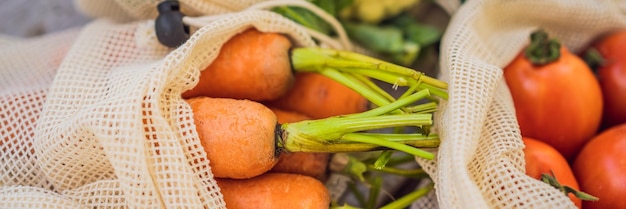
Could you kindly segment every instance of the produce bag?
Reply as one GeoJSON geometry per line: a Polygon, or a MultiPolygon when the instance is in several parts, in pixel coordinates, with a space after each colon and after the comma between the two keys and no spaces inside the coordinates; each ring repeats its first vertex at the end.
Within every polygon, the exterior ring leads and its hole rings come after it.
{"type": "Polygon", "coordinates": [[[16,203],[24,203],[33,208],[44,208],[54,205],[68,205],[65,207],[76,207],[77,205],[64,199],[61,195],[56,194],[51,190],[52,186],[43,172],[39,168],[33,145],[37,125],[51,84],[60,65],[78,34],[79,30],[69,30],[42,37],[27,39],[23,39],[7,37],[0,38],[0,60],[1,66],[0,75],[0,135],[2,139],[0,143],[0,208],[19,208],[27,205],[11,204],[13,197],[16,203]]]}
{"type": "Polygon", "coordinates": [[[193,87],[198,81],[200,71],[215,59],[222,44],[232,36],[253,26],[261,31],[282,33],[290,37],[296,46],[316,46],[317,44],[303,27],[275,13],[255,8],[243,11],[255,1],[240,1],[224,3],[220,1],[181,1],[183,8],[198,9],[188,14],[223,15],[216,19],[200,21],[202,27],[197,27],[187,42],[174,49],[163,46],[156,38],[154,22],[158,1],[118,1],[113,3],[100,1],[77,1],[77,6],[96,19],[80,29],[16,42],[2,42],[1,49],[0,112],[2,137],[0,159],[0,208],[226,208],[209,166],[200,162],[207,162],[206,154],[200,143],[194,126],[191,108],[180,97],[182,92],[193,87]]]}
{"type": "Polygon", "coordinates": [[[543,28],[553,37],[558,39],[574,53],[578,53],[595,38],[618,29],[626,28],[626,2],[606,0],[602,1],[572,0],[520,1],[498,0],[468,0],[461,4],[457,1],[440,0],[440,4],[445,6],[452,16],[441,43],[440,66],[440,78],[450,83],[449,90],[450,98],[442,104],[442,110],[437,121],[442,141],[438,151],[438,158],[434,161],[418,160],[428,171],[435,183],[437,200],[440,208],[575,208],[571,201],[564,195],[547,184],[525,175],[523,148],[512,99],[504,79],[502,70],[529,42],[529,35],[538,28],[543,28]]]}

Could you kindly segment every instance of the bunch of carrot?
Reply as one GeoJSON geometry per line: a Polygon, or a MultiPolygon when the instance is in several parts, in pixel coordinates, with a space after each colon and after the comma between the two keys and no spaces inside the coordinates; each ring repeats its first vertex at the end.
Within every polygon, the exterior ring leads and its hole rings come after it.
{"type": "Polygon", "coordinates": [[[329,194],[322,182],[325,178],[330,153],[371,151],[378,150],[398,150],[415,156],[432,159],[435,155],[422,149],[440,145],[436,134],[427,132],[432,124],[432,112],[436,110],[438,99],[447,99],[446,83],[427,76],[420,72],[352,52],[318,48],[294,48],[287,37],[276,33],[264,33],[251,28],[234,36],[221,47],[219,56],[202,71],[195,87],[183,93],[183,97],[193,110],[193,118],[200,141],[207,154],[207,158],[228,207],[235,208],[255,207],[260,208],[328,208],[330,204],[329,194]],[[396,99],[374,83],[372,78],[396,86],[406,86],[406,91],[396,99]],[[416,133],[398,134],[372,133],[368,131],[404,127],[418,127],[416,133]],[[423,99],[431,102],[415,105],[423,99]]]}

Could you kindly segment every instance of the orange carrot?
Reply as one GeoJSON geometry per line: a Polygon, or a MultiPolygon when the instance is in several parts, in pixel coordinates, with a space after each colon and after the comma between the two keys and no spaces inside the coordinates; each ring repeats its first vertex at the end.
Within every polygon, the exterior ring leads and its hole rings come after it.
{"type": "Polygon", "coordinates": [[[286,37],[277,33],[263,33],[255,29],[250,29],[231,37],[221,48],[219,54],[213,62],[201,72],[198,84],[192,89],[187,91],[182,94],[184,98],[189,98],[197,96],[222,97],[244,99],[249,99],[257,101],[269,100],[274,99],[282,95],[289,89],[293,82],[289,57],[289,50],[291,46],[290,40],[286,37]]]}
{"type": "Polygon", "coordinates": [[[305,114],[304,114],[294,111],[287,110],[271,106],[268,106],[270,109],[276,116],[279,123],[290,123],[308,120],[313,119],[305,114]]]}
{"type": "Polygon", "coordinates": [[[269,170],[274,166],[278,159],[275,154],[274,130],[277,122],[276,117],[271,110],[259,103],[247,100],[239,100],[223,98],[198,97],[186,100],[193,110],[195,123],[198,131],[200,141],[207,154],[212,171],[216,177],[229,178],[248,178],[259,175],[269,170]]]}
{"type": "Polygon", "coordinates": [[[387,149],[400,150],[413,155],[429,159],[435,156],[431,153],[423,151],[418,147],[435,147],[439,145],[439,139],[430,137],[408,134],[404,137],[379,135],[375,136],[363,132],[373,130],[406,126],[432,126],[432,116],[428,114],[384,114],[413,103],[428,94],[421,91],[410,96],[398,100],[386,106],[380,107],[361,113],[315,120],[308,120],[291,123],[278,124],[276,116],[270,109],[260,103],[249,100],[242,100],[227,98],[196,97],[186,100],[193,112],[193,119],[201,144],[206,152],[209,163],[215,176],[221,178],[248,178],[257,176],[270,170],[275,164],[281,151],[292,152],[354,152],[387,149]]]}
{"type": "Polygon", "coordinates": [[[289,38],[279,33],[260,32],[254,28],[250,28],[232,37],[221,46],[218,56],[201,72],[195,87],[182,93],[183,98],[189,98],[197,96],[220,97],[247,99],[258,101],[264,101],[273,100],[285,94],[293,84],[295,79],[294,72],[313,72],[322,74],[354,90],[378,106],[382,106],[391,102],[388,94],[371,82],[369,78],[380,80],[398,86],[413,86],[412,90],[430,89],[432,94],[442,97],[447,98],[447,93],[441,90],[447,88],[447,84],[411,69],[359,54],[353,52],[312,47],[308,48],[293,48],[289,38]]]}
{"type": "Polygon", "coordinates": [[[248,208],[267,209],[328,209],[330,205],[330,193],[320,181],[308,176],[295,174],[279,173],[267,173],[256,177],[248,179],[229,179],[217,178],[216,181],[224,198],[227,208],[232,209],[248,208]]]}
{"type": "MultiPolygon", "coordinates": [[[[362,132],[366,131],[407,126],[430,127],[432,123],[432,115],[427,113],[407,112],[407,106],[432,95],[447,99],[446,83],[427,76],[414,70],[348,51],[317,48],[292,48],[287,38],[277,33],[262,33],[252,28],[241,33],[230,39],[220,49],[220,55],[202,73],[196,86],[190,91],[183,94],[193,110],[196,129],[216,177],[249,178],[265,172],[275,165],[277,157],[282,151],[291,152],[350,152],[389,149],[399,150],[431,160],[435,156],[416,147],[438,146],[439,140],[419,133],[403,136],[370,135],[362,132]],[[287,92],[291,82],[286,80],[295,79],[292,72],[318,73],[346,86],[375,104],[377,108],[360,113],[344,114],[339,117],[333,117],[289,123],[278,123],[275,114],[265,106],[252,100],[270,100],[271,97],[254,98],[272,90],[256,86],[256,83],[279,83],[278,92],[287,92]],[[371,82],[370,78],[376,79],[399,86],[411,86],[398,100],[371,82]],[[233,88],[245,91],[248,96],[243,96],[230,92],[233,88]],[[264,69],[262,73],[252,73],[249,69],[264,69]],[[223,93],[222,95],[209,95],[209,91],[223,93]],[[250,100],[239,100],[235,98],[246,98],[250,100]]],[[[334,110],[333,115],[342,114],[334,110]]],[[[275,97],[283,96],[279,93],[275,97]]]]}
{"type": "Polygon", "coordinates": [[[303,113],[316,119],[329,117],[339,115],[355,113],[366,111],[369,107],[369,102],[366,98],[355,91],[327,77],[317,73],[301,72],[303,73],[296,73],[294,86],[283,96],[266,104],[284,109],[303,113]]]}
{"type": "MultiPolygon", "coordinates": [[[[270,170],[271,172],[292,173],[310,176],[322,181],[326,179],[327,172],[327,168],[330,158],[330,154],[328,153],[291,152],[282,152],[279,157],[277,164],[270,170]]],[[[279,123],[289,123],[302,121],[310,119],[308,116],[296,112],[283,110],[276,108],[270,108],[276,115],[279,123]]]]}
{"type": "Polygon", "coordinates": [[[281,153],[281,154],[277,163],[269,172],[289,173],[298,174],[309,176],[317,179],[321,181],[326,180],[327,176],[327,166],[330,159],[330,153],[319,153],[297,152],[293,152],[291,153],[281,153]]]}

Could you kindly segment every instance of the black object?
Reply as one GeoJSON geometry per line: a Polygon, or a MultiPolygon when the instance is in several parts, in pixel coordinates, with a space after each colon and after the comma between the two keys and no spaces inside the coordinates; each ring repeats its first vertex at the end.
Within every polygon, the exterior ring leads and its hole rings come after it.
{"type": "Polygon", "coordinates": [[[175,48],[179,46],[185,42],[189,37],[189,27],[185,25],[182,20],[184,16],[184,14],[180,12],[180,5],[178,1],[174,0],[167,0],[158,4],[157,9],[159,13],[155,21],[155,29],[158,41],[162,44],[166,46],[175,48]]]}

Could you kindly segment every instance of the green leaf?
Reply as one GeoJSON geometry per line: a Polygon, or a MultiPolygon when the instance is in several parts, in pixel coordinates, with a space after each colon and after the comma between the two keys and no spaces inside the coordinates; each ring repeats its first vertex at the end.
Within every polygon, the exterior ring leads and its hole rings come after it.
{"type": "Polygon", "coordinates": [[[432,26],[427,25],[418,23],[416,19],[407,13],[402,13],[389,21],[389,24],[399,28],[403,28],[403,34],[406,39],[414,42],[421,46],[427,46],[439,41],[442,35],[442,31],[432,26]]]}
{"type": "MultiPolygon", "coordinates": [[[[297,23],[327,35],[331,35],[335,33],[330,25],[322,19],[313,13],[306,9],[298,7],[286,6],[281,7],[277,7],[271,10],[287,18],[292,20],[297,23]]],[[[353,0],[310,0],[310,2],[326,12],[332,16],[337,17],[339,12],[343,9],[353,4],[353,0]]]]}
{"type": "Polygon", "coordinates": [[[391,59],[398,63],[402,65],[407,66],[411,65],[417,58],[418,57],[421,50],[421,47],[417,44],[413,42],[409,41],[405,41],[404,47],[403,51],[390,54],[391,59]]]}
{"type": "Polygon", "coordinates": [[[399,28],[380,26],[363,23],[359,23],[345,22],[344,26],[347,32],[353,39],[366,47],[371,50],[376,52],[389,53],[393,53],[402,52],[404,43],[402,31],[399,28]]]}
{"type": "Polygon", "coordinates": [[[297,7],[281,6],[283,7],[277,7],[271,10],[287,18],[292,20],[297,23],[309,28],[325,34],[331,34],[331,29],[330,25],[310,11],[303,8],[297,7]]]}
{"type": "Polygon", "coordinates": [[[441,39],[442,33],[437,29],[433,27],[424,25],[417,24],[413,24],[408,26],[405,31],[405,35],[408,39],[413,41],[417,43],[422,46],[425,46],[433,44],[437,42],[441,39]]]}
{"type": "Polygon", "coordinates": [[[331,0],[312,0],[312,3],[328,13],[333,16],[335,16],[336,12],[335,3],[331,0]]]}
{"type": "MultiPolygon", "coordinates": [[[[327,1],[331,1],[335,2],[335,5],[336,13],[337,14],[341,11],[349,7],[354,4],[354,0],[329,0],[327,1]]],[[[334,15],[336,16],[338,15],[334,15]]]]}
{"type": "Polygon", "coordinates": [[[313,0],[310,2],[327,12],[331,15],[337,17],[337,14],[343,9],[353,4],[354,0],[313,0]]]}

